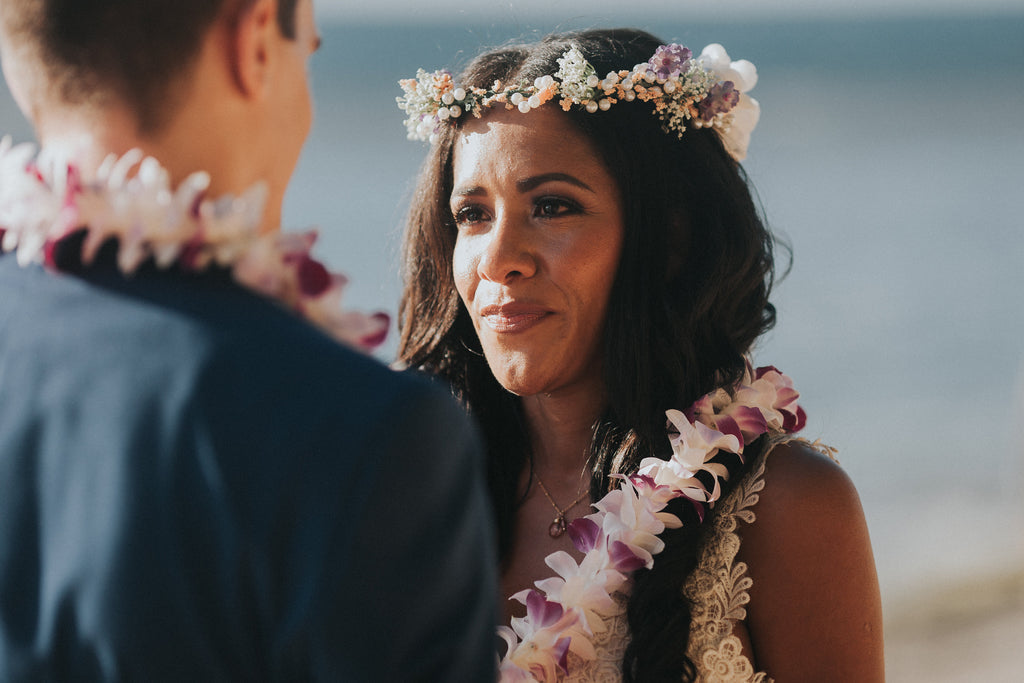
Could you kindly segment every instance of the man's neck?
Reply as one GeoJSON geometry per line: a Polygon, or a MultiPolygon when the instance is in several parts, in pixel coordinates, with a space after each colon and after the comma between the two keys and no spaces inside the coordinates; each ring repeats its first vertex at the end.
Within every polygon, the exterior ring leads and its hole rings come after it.
{"type": "Polygon", "coordinates": [[[86,174],[94,172],[110,154],[121,156],[130,149],[137,148],[144,149],[147,145],[137,136],[135,120],[125,113],[115,110],[106,110],[101,113],[84,108],[78,108],[72,111],[62,108],[53,108],[36,123],[37,135],[43,148],[74,161],[86,174]]]}
{"type": "MultiPolygon", "coordinates": [[[[224,141],[203,134],[203,128],[192,126],[187,122],[174,121],[156,135],[139,135],[135,118],[128,112],[107,107],[99,112],[76,108],[52,111],[38,125],[38,135],[43,147],[74,160],[86,175],[91,174],[111,155],[120,156],[135,148],[158,160],[170,176],[171,186],[175,187],[194,172],[205,171],[212,177],[208,195],[214,198],[225,195],[240,195],[252,185],[233,150],[224,141]]],[[[279,228],[282,197],[268,196],[261,224],[261,231],[268,232],[279,228]]]]}

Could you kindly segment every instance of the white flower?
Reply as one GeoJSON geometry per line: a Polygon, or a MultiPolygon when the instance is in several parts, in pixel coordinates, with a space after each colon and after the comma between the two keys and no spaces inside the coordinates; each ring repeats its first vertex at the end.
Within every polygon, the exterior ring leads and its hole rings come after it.
{"type": "Polygon", "coordinates": [[[700,422],[691,423],[679,410],[668,410],[666,414],[671,424],[678,430],[678,434],[670,438],[674,455],[667,461],[656,458],[647,458],[641,461],[639,474],[650,476],[657,484],[666,485],[689,498],[701,502],[712,502],[720,496],[720,478],[728,474],[724,465],[708,462],[720,449],[737,454],[742,453],[742,444],[737,435],[723,433],[700,422]],[[695,476],[698,471],[706,471],[714,475],[713,491],[708,492],[703,483],[695,476]]]}
{"type": "Polygon", "coordinates": [[[637,488],[628,480],[622,482],[619,488],[611,492],[594,505],[600,511],[606,513],[600,521],[603,530],[608,539],[608,551],[613,550],[612,545],[615,541],[624,543],[648,566],[653,562],[653,555],[660,553],[664,547],[664,542],[657,536],[665,529],[665,522],[659,515],[664,505],[638,493],[637,488]]]}
{"type": "Polygon", "coordinates": [[[744,91],[737,79],[742,78],[733,67],[733,63],[723,46],[717,43],[713,43],[706,46],[702,51],[698,59],[703,69],[715,75],[716,79],[722,81],[729,80],[733,81],[735,87],[742,92],[744,91]]]}
{"type": "Polygon", "coordinates": [[[762,413],[768,428],[793,432],[799,431],[804,425],[806,417],[797,402],[799,394],[793,387],[792,379],[772,367],[767,366],[748,371],[750,378],[735,392],[734,401],[738,404],[756,408],[762,413]]]}
{"type": "Polygon", "coordinates": [[[753,89],[756,85],[758,80],[758,75],[755,65],[747,60],[738,60],[730,63],[731,77],[727,80],[732,80],[736,89],[742,93],[746,93],[753,89]]]}
{"type": "Polygon", "coordinates": [[[580,103],[593,97],[594,93],[594,88],[597,84],[596,79],[591,86],[591,77],[596,77],[596,73],[577,46],[573,45],[564,55],[557,60],[560,68],[553,76],[562,82],[559,89],[562,96],[571,100],[575,103],[580,103]]]}
{"type": "MultiPolygon", "coordinates": [[[[601,616],[611,614],[616,606],[611,594],[618,590],[627,579],[624,575],[608,566],[608,553],[603,543],[584,555],[584,559],[579,564],[566,552],[558,551],[548,556],[544,561],[558,576],[539,581],[534,584],[544,592],[549,600],[562,604],[565,608],[579,610],[582,624],[587,633],[602,632],[606,629],[601,616]]],[[[594,653],[587,638],[574,638],[569,649],[586,658],[592,658],[594,653]]]]}
{"type": "Polygon", "coordinates": [[[556,681],[559,671],[565,672],[568,651],[572,639],[569,634],[579,625],[580,615],[576,610],[565,610],[561,605],[545,599],[536,590],[526,590],[512,597],[527,606],[527,617],[511,619],[511,629],[504,627],[499,629],[499,634],[509,647],[502,664],[502,669],[508,667],[510,678],[506,679],[503,673],[502,680],[522,680],[514,668],[530,672],[537,681],[556,681]],[[516,644],[516,635],[521,640],[516,644]]]}
{"type": "Polygon", "coordinates": [[[748,92],[756,85],[758,78],[756,68],[752,63],[746,60],[732,61],[722,45],[714,43],[705,47],[700,55],[699,60],[705,70],[712,72],[718,80],[733,82],[735,88],[742,93],[748,92]]]}

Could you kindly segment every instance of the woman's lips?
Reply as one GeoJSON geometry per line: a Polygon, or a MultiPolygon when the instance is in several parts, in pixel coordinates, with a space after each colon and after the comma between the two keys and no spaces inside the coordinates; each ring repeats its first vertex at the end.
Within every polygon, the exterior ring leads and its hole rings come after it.
{"type": "Polygon", "coordinates": [[[498,305],[490,305],[481,309],[479,315],[482,324],[496,332],[503,333],[514,333],[526,331],[540,322],[553,312],[549,309],[538,305],[521,303],[509,303],[498,305]]]}

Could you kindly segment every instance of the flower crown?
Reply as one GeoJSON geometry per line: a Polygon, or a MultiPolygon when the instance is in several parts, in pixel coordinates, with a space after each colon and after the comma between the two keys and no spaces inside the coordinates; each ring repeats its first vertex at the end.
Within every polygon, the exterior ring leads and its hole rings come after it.
{"type": "Polygon", "coordinates": [[[731,61],[722,45],[710,44],[695,60],[690,49],[675,43],[659,47],[649,61],[637,65],[631,70],[612,71],[602,79],[575,44],[557,60],[560,68],[554,75],[545,75],[526,85],[504,85],[497,80],[490,89],[457,86],[446,69],[429,73],[420,68],[415,79],[406,79],[399,82],[405,94],[397,99],[399,108],[409,114],[405,122],[409,139],[434,141],[442,125],[468,112],[479,118],[485,108],[500,104],[527,113],[559,95],[562,110],[580,107],[591,113],[606,111],[614,104],[638,100],[652,103],[666,133],[681,136],[689,128],[713,127],[718,131],[728,152],[739,162],[745,158],[751,133],[759,118],[760,109],[757,101],[745,94],[757,83],[756,67],[747,60],[731,61]]]}

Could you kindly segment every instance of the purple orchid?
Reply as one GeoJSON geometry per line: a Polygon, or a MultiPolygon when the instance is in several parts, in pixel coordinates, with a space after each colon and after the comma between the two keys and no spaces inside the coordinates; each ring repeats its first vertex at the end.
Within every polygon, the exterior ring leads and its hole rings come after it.
{"type": "Polygon", "coordinates": [[[324,265],[304,253],[298,260],[297,269],[297,277],[301,294],[306,297],[316,297],[323,293],[331,286],[333,281],[330,273],[324,265]]]}
{"type": "Polygon", "coordinates": [[[538,629],[548,627],[556,623],[562,616],[564,612],[562,605],[546,600],[540,592],[531,589],[526,594],[525,599],[527,610],[528,618],[533,625],[538,629]]]}
{"type": "Polygon", "coordinates": [[[648,560],[637,553],[627,544],[620,541],[613,541],[609,549],[609,555],[611,562],[611,566],[616,570],[627,574],[648,565],[648,560]]]}
{"type": "Polygon", "coordinates": [[[792,380],[772,365],[756,368],[754,381],[765,380],[771,383],[775,389],[775,400],[772,407],[782,413],[783,417],[782,429],[787,432],[792,433],[800,432],[806,424],[807,416],[803,409],[797,402],[799,394],[793,387],[792,380]]]}
{"type": "Polygon", "coordinates": [[[723,412],[715,421],[716,428],[726,433],[729,429],[738,429],[741,435],[743,444],[749,443],[768,430],[768,424],[762,412],[755,407],[735,403],[726,407],[723,412]],[[731,422],[735,427],[726,426],[731,422]]]}
{"type": "Polygon", "coordinates": [[[581,517],[572,521],[568,526],[568,531],[575,548],[582,553],[586,553],[595,548],[600,537],[601,527],[594,521],[585,517],[581,517]]]}

